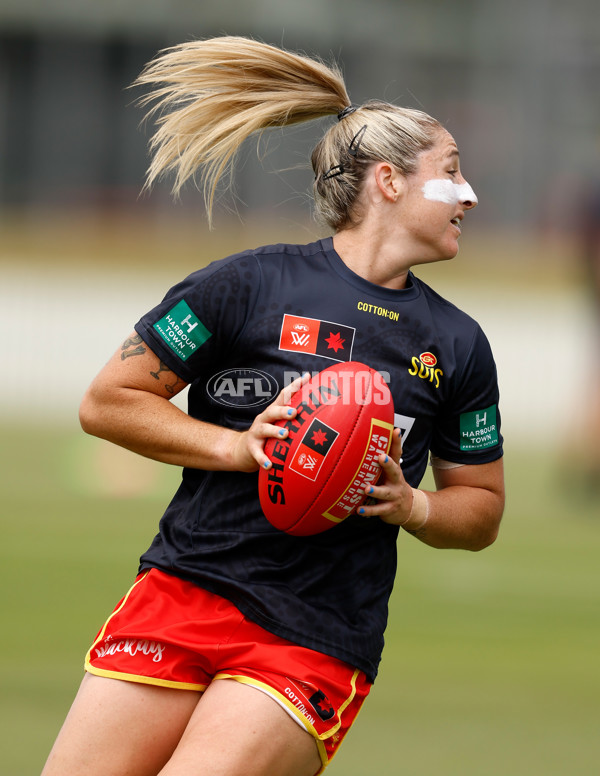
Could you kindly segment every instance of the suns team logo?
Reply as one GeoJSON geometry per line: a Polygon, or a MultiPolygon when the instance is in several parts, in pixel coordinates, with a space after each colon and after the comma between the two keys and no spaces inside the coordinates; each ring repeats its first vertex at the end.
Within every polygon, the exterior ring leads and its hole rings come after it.
{"type": "Polygon", "coordinates": [[[433,368],[437,363],[437,359],[433,353],[429,352],[423,352],[419,357],[421,363],[428,367],[433,368]]]}
{"type": "Polygon", "coordinates": [[[410,375],[417,376],[422,379],[427,380],[434,385],[436,389],[440,386],[440,378],[443,374],[442,368],[436,368],[438,361],[437,357],[431,352],[425,351],[418,357],[414,356],[411,361],[412,365],[408,371],[410,375]]]}
{"type": "Polygon", "coordinates": [[[304,353],[310,354],[340,362],[346,362],[352,360],[352,351],[355,333],[355,328],[333,322],[284,314],[279,344],[280,350],[304,353]]]}

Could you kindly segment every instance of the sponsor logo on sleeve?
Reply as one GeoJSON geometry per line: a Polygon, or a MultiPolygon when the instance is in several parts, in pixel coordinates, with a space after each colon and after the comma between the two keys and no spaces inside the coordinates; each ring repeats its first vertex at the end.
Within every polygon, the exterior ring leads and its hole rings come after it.
{"type": "Polygon", "coordinates": [[[304,353],[310,354],[340,362],[351,361],[355,332],[355,328],[327,321],[284,314],[279,345],[280,350],[304,353]]]}
{"type": "Polygon", "coordinates": [[[202,345],[213,335],[192,311],[186,301],[182,299],[153,326],[155,330],[170,348],[181,360],[186,361],[202,345]]]}
{"type": "Polygon", "coordinates": [[[471,451],[482,450],[497,445],[499,441],[499,436],[497,424],[497,405],[492,405],[484,409],[471,412],[462,413],[460,416],[460,447],[461,451],[471,451]]]}

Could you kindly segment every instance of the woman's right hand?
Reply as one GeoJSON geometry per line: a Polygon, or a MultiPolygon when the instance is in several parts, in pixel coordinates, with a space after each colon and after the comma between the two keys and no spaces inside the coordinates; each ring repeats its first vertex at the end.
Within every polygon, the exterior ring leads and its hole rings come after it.
{"type": "Polygon", "coordinates": [[[292,382],[281,391],[275,400],[256,416],[250,428],[238,435],[232,453],[234,464],[232,468],[239,471],[248,472],[255,471],[259,468],[269,469],[273,465],[264,451],[265,441],[270,438],[285,439],[288,435],[288,430],[274,424],[280,420],[292,420],[297,413],[295,408],[288,405],[292,397],[310,378],[310,373],[306,373],[292,382]]]}

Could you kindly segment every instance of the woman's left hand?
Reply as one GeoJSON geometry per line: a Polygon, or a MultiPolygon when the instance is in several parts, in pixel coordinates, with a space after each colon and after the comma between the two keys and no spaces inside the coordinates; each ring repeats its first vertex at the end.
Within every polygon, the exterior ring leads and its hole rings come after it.
{"type": "Polygon", "coordinates": [[[382,469],[382,476],[378,484],[367,486],[364,491],[368,497],[378,501],[374,504],[365,504],[357,510],[359,515],[366,517],[378,517],[385,522],[396,525],[405,525],[410,517],[413,499],[413,490],[405,480],[401,467],[402,457],[402,442],[400,429],[395,428],[393,432],[392,444],[388,455],[382,454],[379,458],[379,463],[382,469]]]}

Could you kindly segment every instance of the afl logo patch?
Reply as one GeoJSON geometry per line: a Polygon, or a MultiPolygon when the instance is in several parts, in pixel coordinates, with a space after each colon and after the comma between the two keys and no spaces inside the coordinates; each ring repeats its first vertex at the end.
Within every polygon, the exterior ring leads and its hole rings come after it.
{"type": "Polygon", "coordinates": [[[228,407],[254,407],[269,403],[276,397],[279,391],[279,386],[277,380],[267,373],[256,369],[235,368],[220,372],[212,377],[207,384],[206,390],[208,394],[215,402],[228,407]]]}

